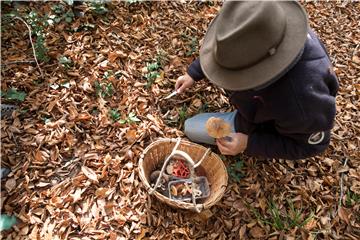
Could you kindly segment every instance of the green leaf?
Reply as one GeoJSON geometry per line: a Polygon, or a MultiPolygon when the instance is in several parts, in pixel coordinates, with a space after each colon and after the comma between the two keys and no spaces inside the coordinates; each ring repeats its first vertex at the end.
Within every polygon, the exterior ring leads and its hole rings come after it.
{"type": "Polygon", "coordinates": [[[71,59],[66,58],[68,57],[62,56],[59,58],[59,62],[62,64],[71,64],[72,63],[71,59]]]}
{"type": "Polygon", "coordinates": [[[53,84],[51,84],[50,87],[51,88],[55,90],[59,88],[59,85],[55,83],[53,84]]]}
{"type": "Polygon", "coordinates": [[[65,17],[65,21],[68,23],[71,23],[73,21],[72,17],[65,17]]]}
{"type": "Polygon", "coordinates": [[[7,91],[8,92],[2,93],[2,96],[9,100],[15,100],[24,101],[26,96],[26,93],[22,91],[17,91],[17,89],[13,88],[12,88],[7,91]]]}
{"type": "Polygon", "coordinates": [[[66,0],[64,1],[68,3],[67,4],[72,6],[74,1],[72,0],[66,0]]]}
{"type": "Polygon", "coordinates": [[[70,84],[71,83],[68,82],[60,84],[61,86],[67,88],[67,89],[70,88],[70,84]]]}
{"type": "Polygon", "coordinates": [[[114,120],[112,121],[116,121],[120,119],[120,114],[117,109],[112,109],[109,111],[111,118],[114,120]]]}
{"type": "Polygon", "coordinates": [[[160,66],[159,65],[156,61],[155,63],[149,64],[147,66],[148,71],[154,71],[158,70],[160,66]]]}
{"type": "Polygon", "coordinates": [[[135,116],[136,117],[130,117],[129,120],[131,120],[133,122],[137,122],[142,121],[140,119],[135,116]]]}
{"type": "Polygon", "coordinates": [[[122,119],[118,121],[120,122],[119,123],[121,124],[125,124],[126,122],[126,120],[122,119]]]}

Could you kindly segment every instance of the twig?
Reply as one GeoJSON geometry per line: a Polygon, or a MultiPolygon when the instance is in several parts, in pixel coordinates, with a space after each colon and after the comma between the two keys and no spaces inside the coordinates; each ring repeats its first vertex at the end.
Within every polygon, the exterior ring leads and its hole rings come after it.
{"type": "Polygon", "coordinates": [[[34,45],[32,41],[31,34],[31,30],[30,26],[26,23],[27,22],[20,17],[16,16],[14,16],[14,18],[19,20],[23,22],[27,27],[29,32],[29,37],[33,52],[33,53],[37,66],[38,67],[42,78],[44,77],[43,73],[39,65],[36,55],[36,53],[34,45]]]}
{"type": "Polygon", "coordinates": [[[37,62],[33,60],[24,60],[20,61],[14,61],[2,63],[2,67],[3,66],[14,64],[28,64],[26,63],[30,64],[35,63],[37,62]]]}
{"type": "MultiPolygon", "coordinates": [[[[340,194],[338,206],[338,210],[341,207],[343,195],[344,195],[343,185],[343,181],[344,173],[341,173],[340,180],[340,194]]],[[[348,159],[346,158],[343,166],[346,166],[348,159]]]]}

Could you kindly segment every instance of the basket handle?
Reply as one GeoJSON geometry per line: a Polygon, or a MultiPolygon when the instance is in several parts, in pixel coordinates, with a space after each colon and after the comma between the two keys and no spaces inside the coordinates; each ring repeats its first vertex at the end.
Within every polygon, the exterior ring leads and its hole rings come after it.
{"type": "Polygon", "coordinates": [[[156,182],[155,186],[149,190],[149,194],[153,194],[159,185],[162,177],[164,173],[166,167],[172,156],[179,155],[181,156],[189,163],[190,167],[190,178],[192,183],[191,186],[192,198],[192,202],[194,206],[194,210],[198,211],[196,212],[201,212],[203,205],[201,204],[196,204],[195,195],[194,196],[195,185],[194,180],[195,172],[195,168],[198,167],[208,154],[210,151],[210,149],[207,150],[200,161],[196,164],[194,162],[190,156],[185,152],[180,150],[176,150],[178,146],[180,143],[181,139],[179,138],[176,143],[172,151],[169,156],[165,160],[159,175],[156,182]]]}

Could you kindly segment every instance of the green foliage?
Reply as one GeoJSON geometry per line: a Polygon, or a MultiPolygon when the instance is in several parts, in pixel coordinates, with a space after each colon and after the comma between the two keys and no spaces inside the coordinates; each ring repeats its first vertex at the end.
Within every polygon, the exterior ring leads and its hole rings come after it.
{"type": "Polygon", "coordinates": [[[109,109],[109,114],[113,121],[115,122],[119,120],[121,115],[118,111],[117,109],[111,109],[110,111],[109,109]]]}
{"type": "Polygon", "coordinates": [[[187,106],[184,104],[182,108],[180,109],[179,114],[179,119],[180,123],[184,123],[187,117],[187,106]]]}
{"type": "Polygon", "coordinates": [[[130,123],[134,123],[142,121],[138,118],[137,117],[135,113],[133,112],[131,112],[127,117],[126,119],[122,119],[119,121],[121,124],[130,123]]]}
{"type": "Polygon", "coordinates": [[[268,217],[262,216],[255,208],[251,208],[251,210],[258,220],[264,224],[269,225],[278,230],[284,230],[288,231],[296,227],[300,228],[305,226],[310,220],[314,218],[314,213],[312,212],[308,215],[304,214],[302,208],[296,210],[292,201],[288,200],[287,208],[281,211],[274,201],[270,200],[268,204],[268,213],[271,215],[268,217]]]}
{"type": "Polygon", "coordinates": [[[126,3],[130,4],[139,3],[137,2],[142,2],[142,0],[126,0],[126,3]]]}
{"type": "Polygon", "coordinates": [[[96,96],[109,97],[113,96],[114,90],[113,86],[111,82],[104,81],[98,82],[100,81],[95,81],[95,88],[96,96]]]}
{"type": "Polygon", "coordinates": [[[168,61],[168,56],[167,51],[166,53],[163,49],[159,49],[157,52],[156,59],[157,64],[161,67],[165,66],[165,65],[168,61]]]}
{"type": "Polygon", "coordinates": [[[39,16],[37,12],[33,11],[32,11],[26,16],[25,17],[26,21],[30,26],[32,31],[32,35],[36,36],[36,39],[34,45],[37,59],[43,62],[47,62],[51,59],[47,56],[47,49],[45,46],[45,39],[44,28],[48,23],[48,19],[46,16],[44,17],[39,16]]]}
{"type": "Polygon", "coordinates": [[[26,93],[22,91],[17,91],[17,89],[16,88],[13,88],[9,89],[9,90],[5,92],[1,92],[1,96],[8,100],[13,100],[24,101],[26,96],[26,93]]]}
{"type": "Polygon", "coordinates": [[[231,178],[232,179],[236,182],[240,182],[241,179],[244,175],[242,170],[244,165],[243,161],[239,159],[239,160],[234,163],[229,165],[227,169],[228,173],[231,178]]]}
{"type": "Polygon", "coordinates": [[[48,24],[53,25],[55,21],[55,23],[59,23],[63,20],[68,23],[71,23],[74,19],[75,16],[72,10],[73,9],[71,9],[67,11],[66,10],[63,4],[57,4],[52,7],[53,12],[57,15],[50,15],[47,20],[48,24]]]}
{"type": "Polygon", "coordinates": [[[167,61],[167,56],[166,52],[162,50],[158,50],[158,52],[155,58],[155,61],[146,64],[147,72],[144,76],[147,80],[147,83],[146,88],[152,87],[151,86],[157,78],[161,76],[160,73],[160,71],[164,65],[167,61]]]}
{"type": "Polygon", "coordinates": [[[186,39],[187,45],[187,50],[185,54],[187,57],[191,56],[198,51],[199,43],[198,39],[195,37],[191,37],[185,33],[182,33],[181,36],[185,41],[186,39]]]}
{"type": "Polygon", "coordinates": [[[73,64],[72,60],[64,56],[62,56],[59,58],[59,62],[65,69],[69,69],[73,64]]]}
{"type": "Polygon", "coordinates": [[[345,202],[346,206],[349,207],[353,206],[355,204],[360,203],[360,195],[355,193],[350,190],[349,189],[346,193],[346,197],[345,202]]]}
{"type": "Polygon", "coordinates": [[[147,83],[146,87],[149,88],[154,82],[159,76],[160,78],[160,74],[158,70],[159,70],[161,66],[160,65],[158,62],[155,62],[151,63],[147,63],[147,66],[146,66],[148,73],[147,73],[143,76],[147,79],[147,83]]]}
{"type": "Polygon", "coordinates": [[[189,47],[189,50],[187,51],[185,55],[188,56],[190,56],[194,54],[192,53],[196,53],[198,49],[198,45],[199,45],[198,41],[196,37],[193,37],[191,40],[189,47]]]}
{"type": "Polygon", "coordinates": [[[112,70],[107,70],[109,71],[105,71],[103,77],[103,78],[107,80],[108,79],[112,76],[114,75],[112,70]]]}
{"type": "Polygon", "coordinates": [[[108,11],[108,10],[104,2],[105,1],[95,1],[91,3],[90,8],[92,12],[98,15],[103,15],[107,13],[108,11]]]}

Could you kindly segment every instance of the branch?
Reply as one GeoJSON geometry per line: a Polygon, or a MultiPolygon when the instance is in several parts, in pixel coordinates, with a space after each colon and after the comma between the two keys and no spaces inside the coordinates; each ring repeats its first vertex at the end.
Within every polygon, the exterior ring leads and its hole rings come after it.
{"type": "Polygon", "coordinates": [[[21,60],[17,61],[13,61],[2,63],[2,66],[10,65],[15,64],[29,64],[36,63],[36,61],[32,60],[21,60]]]}
{"type": "MultiPolygon", "coordinates": [[[[343,185],[343,181],[344,173],[341,173],[340,180],[340,196],[339,200],[338,209],[340,208],[342,204],[342,200],[344,193],[343,185]]],[[[343,166],[346,166],[348,159],[346,158],[344,163],[343,166]]]]}
{"type": "Polygon", "coordinates": [[[20,17],[16,16],[14,16],[14,18],[19,20],[23,22],[27,27],[29,32],[29,37],[31,44],[33,52],[33,53],[37,66],[38,67],[42,78],[44,77],[43,73],[39,65],[36,55],[36,53],[34,45],[32,41],[31,34],[31,30],[30,26],[26,23],[27,22],[20,17]]]}

